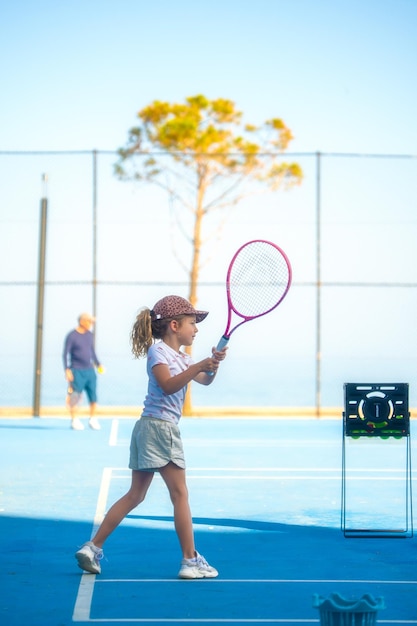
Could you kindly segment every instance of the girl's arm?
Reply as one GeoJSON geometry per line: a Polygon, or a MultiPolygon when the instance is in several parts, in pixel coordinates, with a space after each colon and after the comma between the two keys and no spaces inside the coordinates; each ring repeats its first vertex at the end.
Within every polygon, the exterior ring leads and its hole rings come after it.
{"type": "Polygon", "coordinates": [[[188,369],[174,376],[171,375],[168,365],[162,364],[158,364],[153,367],[153,373],[158,384],[165,393],[169,395],[175,393],[184,387],[193,380],[204,385],[209,385],[213,380],[217,371],[220,361],[224,359],[226,348],[218,353],[213,347],[213,355],[189,366],[188,369]]]}

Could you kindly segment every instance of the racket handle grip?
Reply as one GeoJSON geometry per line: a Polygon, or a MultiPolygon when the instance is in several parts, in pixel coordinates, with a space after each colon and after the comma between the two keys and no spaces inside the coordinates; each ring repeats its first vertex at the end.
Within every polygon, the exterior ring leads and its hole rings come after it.
{"type": "Polygon", "coordinates": [[[228,343],[229,342],[229,338],[225,336],[222,336],[222,337],[218,343],[216,349],[217,351],[221,351],[228,343]]]}
{"type": "MultiPolygon", "coordinates": [[[[229,338],[222,336],[216,347],[217,352],[218,351],[221,351],[228,343],[229,342],[229,338]]],[[[209,376],[213,376],[214,375],[213,372],[207,372],[209,376]]]]}

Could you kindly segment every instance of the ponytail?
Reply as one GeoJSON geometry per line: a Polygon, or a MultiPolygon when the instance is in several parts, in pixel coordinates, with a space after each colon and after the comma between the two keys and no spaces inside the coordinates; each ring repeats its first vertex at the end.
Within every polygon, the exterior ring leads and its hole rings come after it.
{"type": "Polygon", "coordinates": [[[150,310],[146,307],[141,310],[137,316],[131,332],[130,339],[132,352],[135,358],[139,358],[145,356],[153,342],[152,329],[150,310]]]}
{"type": "Polygon", "coordinates": [[[137,316],[130,335],[130,340],[132,352],[135,358],[143,357],[147,355],[148,351],[155,339],[162,339],[165,334],[166,334],[170,321],[178,318],[160,319],[156,319],[152,311],[146,307],[141,310],[137,316]]]}

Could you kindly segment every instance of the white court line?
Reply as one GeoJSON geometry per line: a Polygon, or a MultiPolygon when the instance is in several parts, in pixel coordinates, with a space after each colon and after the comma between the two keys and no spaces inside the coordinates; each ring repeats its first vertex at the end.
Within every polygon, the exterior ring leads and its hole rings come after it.
{"type": "MultiPolygon", "coordinates": [[[[215,578],[210,580],[210,584],[237,583],[249,583],[254,584],[258,583],[263,584],[267,583],[278,584],[331,584],[360,584],[397,585],[417,585],[417,580],[377,580],[355,579],[229,579],[215,578]]],[[[100,579],[96,581],[98,584],[113,583],[163,583],[184,584],[184,580],[171,578],[165,579],[147,579],[100,579]]]]}
{"type": "MultiPolygon", "coordinates": [[[[246,466],[244,467],[187,467],[187,475],[191,472],[199,472],[203,471],[212,472],[249,472],[254,473],[263,472],[267,473],[276,472],[289,472],[293,473],[306,472],[319,474],[324,473],[341,473],[341,467],[331,468],[324,468],[320,469],[316,468],[300,468],[278,467],[267,468],[257,467],[250,468],[246,466]]],[[[405,473],[403,469],[385,469],[354,468],[349,469],[349,473],[358,473],[369,474],[370,472],[375,473],[385,473],[389,474],[396,473],[405,473]]],[[[124,467],[112,467],[112,471],[124,472],[130,477],[132,471],[124,467]]],[[[415,468],[412,472],[417,472],[415,468]]]]}
{"type": "MultiPolygon", "coordinates": [[[[281,474],[276,476],[248,475],[234,475],[212,476],[211,474],[205,475],[193,475],[188,473],[187,478],[187,482],[194,480],[227,481],[315,481],[341,481],[341,475],[336,476],[320,475],[297,475],[299,476],[281,474]]],[[[403,482],[406,477],[398,476],[377,476],[369,475],[351,476],[346,477],[348,482],[355,481],[365,482],[368,481],[392,481],[403,482]]],[[[130,479],[130,474],[113,476],[113,480],[123,480],[130,479]]]]}
{"type": "MultiPolygon", "coordinates": [[[[283,467],[261,468],[249,468],[246,466],[241,468],[219,467],[214,468],[208,467],[203,467],[187,468],[187,472],[190,471],[221,471],[238,472],[242,471],[261,472],[280,472],[284,471],[291,472],[310,472],[314,473],[331,472],[341,472],[341,467],[329,468],[301,468],[283,467]]],[[[371,471],[377,473],[400,473],[405,471],[402,469],[389,469],[387,468],[381,469],[357,468],[355,469],[350,469],[349,472],[363,472],[363,473],[371,471]]],[[[119,469],[125,469],[124,467],[119,469]]]]}
{"type": "MultiPolygon", "coordinates": [[[[216,619],[192,618],[148,618],[144,619],[130,618],[92,618],[87,621],[91,623],[139,623],[150,624],[155,623],[160,625],[163,624],[246,624],[281,624],[285,625],[300,624],[304,625],[309,624],[320,624],[320,620],[307,618],[303,619],[299,618],[255,619],[248,619],[240,618],[234,619],[230,618],[216,619]]],[[[383,624],[405,626],[415,626],[417,621],[413,620],[388,620],[378,619],[378,624],[383,624]]]]}
{"type": "Polygon", "coordinates": [[[94,519],[94,525],[91,537],[92,538],[104,518],[109,490],[110,484],[112,477],[113,468],[109,467],[105,467],[103,470],[101,483],[98,497],[96,511],[94,519]]]}
{"type": "Polygon", "coordinates": [[[86,622],[90,621],[90,611],[92,600],[96,575],[92,574],[83,574],[81,578],[73,613],[72,620],[76,622],[86,622]]]}
{"type": "MultiPolygon", "coordinates": [[[[81,579],[72,617],[73,621],[90,621],[90,611],[96,578],[96,574],[83,573],[81,579]]],[[[105,511],[112,474],[112,468],[104,468],[99,492],[91,537],[92,538],[104,517],[105,511]]]]}
{"type": "MultiPolygon", "coordinates": [[[[205,624],[203,623],[212,624],[234,623],[237,624],[282,624],[286,625],[293,624],[320,624],[318,619],[234,619],[215,619],[193,618],[148,618],[144,619],[130,618],[93,618],[88,620],[91,623],[142,623],[149,624],[153,623],[162,624],[205,624]]],[[[389,621],[388,624],[406,624],[413,625],[417,623],[413,621],[389,621]]],[[[379,623],[384,623],[380,619],[379,623]]]]}

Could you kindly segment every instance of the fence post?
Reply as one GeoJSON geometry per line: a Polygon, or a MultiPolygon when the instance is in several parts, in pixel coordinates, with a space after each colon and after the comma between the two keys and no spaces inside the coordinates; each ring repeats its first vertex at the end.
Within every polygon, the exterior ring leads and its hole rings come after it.
{"type": "Polygon", "coordinates": [[[48,203],[46,190],[47,186],[47,175],[43,174],[42,178],[44,185],[44,192],[41,201],[41,215],[39,245],[39,261],[37,291],[37,309],[36,332],[35,362],[34,375],[33,414],[33,416],[39,417],[40,411],[41,380],[42,366],[43,321],[44,313],[45,272],[46,248],[47,214],[48,203]]]}
{"type": "Polygon", "coordinates": [[[92,269],[92,313],[95,318],[97,314],[97,150],[95,149],[92,153],[93,162],[92,165],[92,226],[93,230],[92,269]]]}
{"type": "Polygon", "coordinates": [[[321,153],[317,151],[316,156],[316,416],[320,418],[321,410],[321,153]]]}

